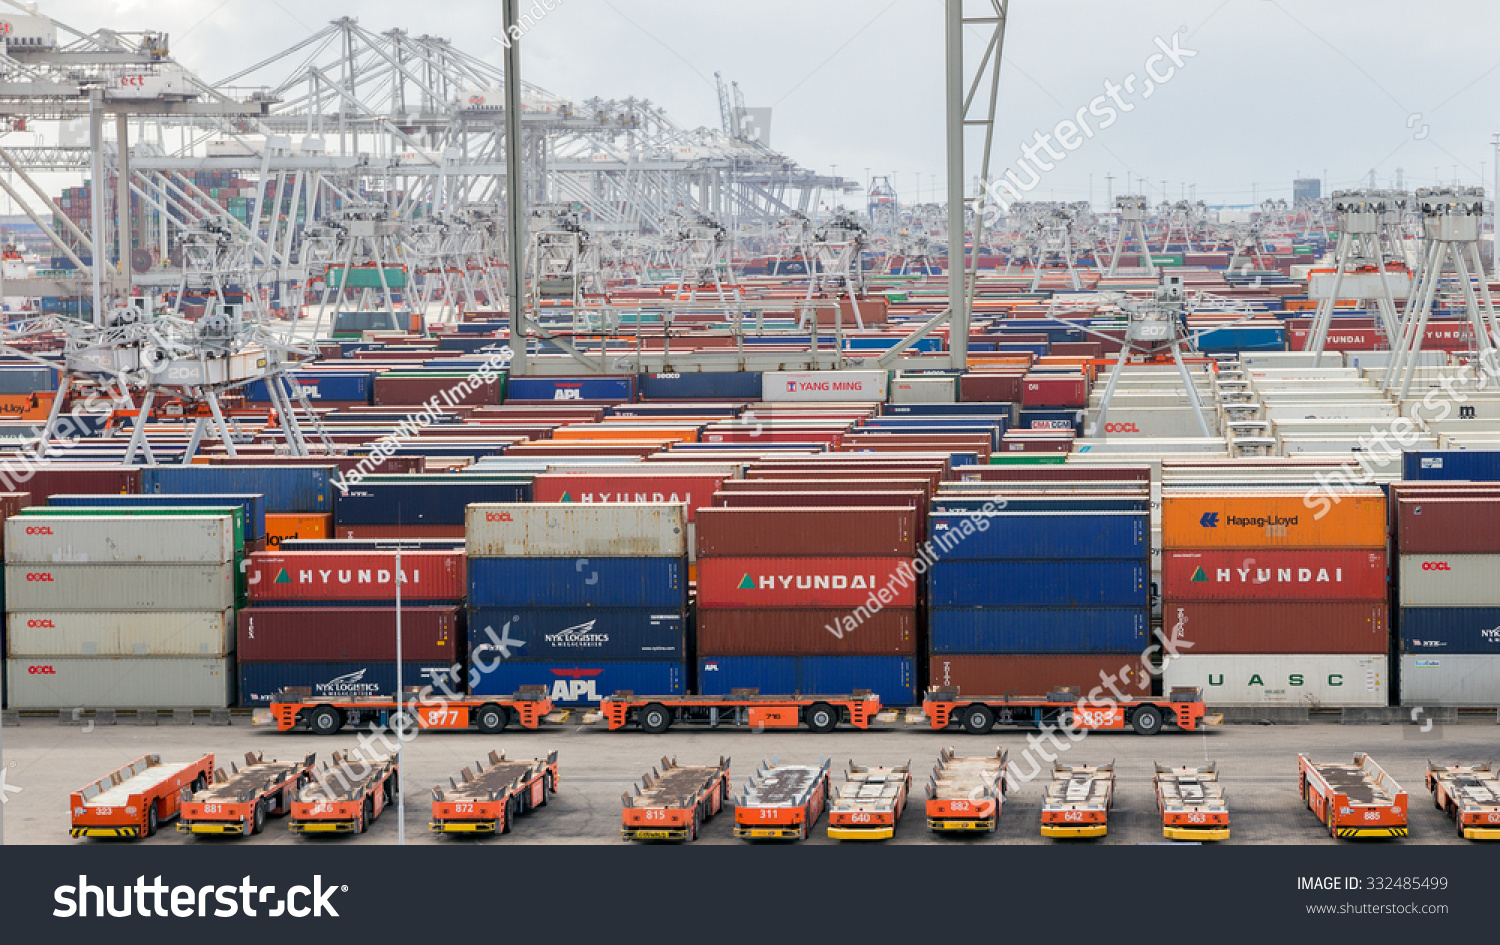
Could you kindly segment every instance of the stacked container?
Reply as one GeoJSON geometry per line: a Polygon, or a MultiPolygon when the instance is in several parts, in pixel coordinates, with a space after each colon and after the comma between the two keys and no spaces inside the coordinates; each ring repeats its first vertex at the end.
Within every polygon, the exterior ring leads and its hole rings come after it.
{"type": "Polygon", "coordinates": [[[1307,506],[1302,492],[1168,492],[1163,497],[1163,634],[1191,645],[1177,648],[1181,655],[1166,662],[1164,686],[1199,686],[1210,705],[1289,704],[1316,707],[1386,705],[1390,681],[1385,497],[1379,489],[1367,487],[1326,506],[1307,506]]]}
{"type": "Polygon", "coordinates": [[[1457,484],[1442,489],[1423,484],[1419,487],[1393,486],[1399,618],[1401,704],[1412,706],[1500,706],[1500,556],[1500,486],[1457,484]]]}
{"type": "Polygon", "coordinates": [[[396,580],[400,574],[402,686],[433,686],[436,692],[461,693],[465,637],[461,626],[465,579],[465,557],[457,551],[402,551],[399,558],[393,550],[260,552],[249,556],[248,575],[251,606],[237,616],[241,705],[264,706],[283,688],[304,688],[315,696],[390,696],[396,692],[396,580]]]}
{"type": "Polygon", "coordinates": [[[233,639],[237,548],[234,516],[225,514],[18,516],[6,520],[7,673],[11,706],[24,709],[106,707],[132,709],[229,706],[234,692],[233,639]]]}
{"type": "Polygon", "coordinates": [[[734,689],[755,688],[766,694],[847,694],[856,689],[872,689],[886,705],[910,705],[917,701],[917,616],[925,561],[918,565],[920,518],[916,506],[860,506],[858,494],[849,494],[841,507],[700,508],[697,521],[698,569],[698,686],[703,695],[724,695],[734,689]]]}
{"type": "Polygon", "coordinates": [[[625,503],[602,505],[563,503],[471,504],[467,523],[468,581],[469,686],[472,696],[510,696],[523,686],[544,685],[556,705],[593,704],[617,691],[672,695],[685,691],[688,653],[686,507],[677,503],[625,503]]]}
{"type": "Polygon", "coordinates": [[[1041,695],[1060,687],[1077,687],[1085,694],[1111,676],[1126,678],[1120,690],[1137,694],[1149,680],[1136,671],[1149,636],[1150,521],[1141,501],[1103,498],[1082,509],[1053,498],[1020,511],[937,510],[931,514],[929,528],[936,558],[930,577],[929,682],[977,695],[1041,695]]]}

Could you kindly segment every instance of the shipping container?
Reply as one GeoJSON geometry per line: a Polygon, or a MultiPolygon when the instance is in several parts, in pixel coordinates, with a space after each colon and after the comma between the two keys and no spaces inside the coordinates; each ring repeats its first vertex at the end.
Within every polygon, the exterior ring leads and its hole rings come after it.
{"type": "Polygon", "coordinates": [[[503,505],[475,505],[467,511],[467,551],[470,557],[679,557],[687,554],[685,509],[681,505],[642,503],[595,505],[560,503],[530,503],[503,505]]]}
{"type": "Polygon", "coordinates": [[[235,605],[237,571],[233,563],[214,565],[129,565],[52,563],[7,565],[5,569],[5,604],[9,611],[222,611],[235,605]]]}
{"type": "Polygon", "coordinates": [[[1021,403],[1027,408],[1067,408],[1085,407],[1088,402],[1089,385],[1087,379],[1080,375],[1055,375],[1027,374],[1021,383],[1021,403]]]}
{"type": "Polygon", "coordinates": [[[1052,511],[1042,514],[1025,511],[1009,510],[967,513],[931,513],[928,527],[937,554],[945,560],[974,559],[1034,559],[1038,560],[1107,559],[1145,559],[1150,551],[1150,518],[1148,514],[1102,511],[1052,511]]]}
{"type": "MultiPolygon", "coordinates": [[[[395,661],[395,608],[357,607],[250,607],[235,614],[238,660],[243,664],[249,662],[395,661]]],[[[462,609],[456,606],[406,606],[404,602],[401,612],[402,660],[450,664],[463,658],[465,646],[462,609]]]]}
{"type": "Polygon", "coordinates": [[[908,657],[839,655],[835,656],[737,656],[703,655],[697,663],[699,695],[726,696],[734,689],[755,688],[763,694],[792,695],[846,695],[862,688],[879,696],[882,706],[910,706],[920,703],[916,660],[908,657]]]}
{"type": "Polygon", "coordinates": [[[1490,482],[1500,481],[1500,450],[1422,450],[1404,452],[1402,479],[1410,481],[1452,480],[1490,482]]]}
{"type": "MultiPolygon", "coordinates": [[[[694,521],[698,509],[711,505],[713,496],[726,477],[722,475],[687,475],[669,471],[656,474],[644,470],[628,474],[581,472],[549,473],[536,476],[532,484],[532,499],[539,503],[617,504],[636,503],[671,503],[685,506],[688,522],[694,521]]],[[[497,498],[485,501],[505,501],[497,498]]]]}
{"type": "Polygon", "coordinates": [[[1491,708],[1500,706],[1500,655],[1491,654],[1418,655],[1408,654],[1400,657],[1400,701],[1402,706],[1423,707],[1478,707],[1491,708]]]}
{"type": "Polygon", "coordinates": [[[1207,601],[1176,601],[1169,597],[1163,605],[1163,632],[1166,637],[1186,641],[1182,651],[1197,654],[1238,653],[1294,653],[1301,652],[1369,654],[1387,649],[1391,637],[1386,601],[1333,601],[1313,600],[1285,602],[1275,600],[1219,602],[1207,601]]]}
{"type": "MultiPolygon", "coordinates": [[[[250,555],[247,570],[251,602],[276,602],[367,601],[384,603],[395,599],[396,555],[388,551],[365,552],[264,552],[250,555]]],[[[403,602],[462,600],[465,595],[465,558],[461,553],[437,551],[402,552],[400,572],[403,602]]]]}
{"type": "Polygon", "coordinates": [[[470,660],[521,657],[531,660],[642,660],[687,659],[687,618],[684,612],[631,607],[599,607],[591,608],[480,608],[467,611],[470,660]]]}
{"type": "Polygon", "coordinates": [[[234,650],[234,615],[232,610],[196,612],[152,611],[126,612],[12,611],[6,615],[6,657],[74,656],[137,657],[225,656],[234,650]]]}
{"type": "MultiPolygon", "coordinates": [[[[259,494],[263,496],[265,512],[333,512],[335,469],[330,466],[225,466],[189,465],[148,467],[140,478],[140,491],[150,494],[259,494]]],[[[83,492],[88,490],[69,489],[56,491],[83,492]]]]}
{"type": "Polygon", "coordinates": [[[1076,687],[1085,698],[1091,693],[1110,695],[1109,682],[1125,695],[1137,697],[1150,695],[1152,677],[1140,667],[1140,653],[1130,654],[946,654],[933,656],[929,661],[929,686],[958,687],[961,696],[1042,696],[1061,687],[1076,687]]]}
{"type": "Polygon", "coordinates": [[[1367,495],[1343,495],[1319,517],[1317,508],[1306,504],[1304,490],[1293,493],[1168,493],[1162,497],[1163,548],[1384,548],[1386,543],[1386,519],[1385,498],[1377,491],[1367,495]]]}
{"type": "Polygon", "coordinates": [[[708,556],[754,557],[767,556],[866,556],[914,557],[920,536],[918,532],[919,518],[916,508],[860,507],[857,497],[850,497],[844,507],[797,507],[770,509],[738,508],[710,508],[702,510],[696,526],[697,553],[700,558],[708,556]]]}
{"type": "Polygon", "coordinates": [[[835,402],[842,403],[883,402],[888,399],[889,372],[840,370],[808,372],[765,372],[762,376],[761,400],[767,402],[835,402]]]}
{"type": "Polygon", "coordinates": [[[5,561],[16,564],[63,562],[73,563],[166,564],[221,564],[233,561],[240,550],[236,544],[232,518],[227,514],[220,516],[179,516],[142,518],[133,516],[43,517],[16,516],[5,521],[5,561]]]}
{"type": "Polygon", "coordinates": [[[994,607],[935,607],[929,611],[929,650],[932,654],[947,653],[1089,653],[1100,652],[1139,653],[1149,644],[1149,610],[1145,607],[1100,608],[994,607]]]}
{"type": "Polygon", "coordinates": [[[142,493],[142,471],[139,467],[111,466],[88,466],[77,464],[56,464],[33,468],[31,463],[22,463],[23,468],[12,472],[0,472],[0,488],[9,493],[26,492],[30,494],[32,505],[45,505],[53,494],[87,494],[110,495],[142,493]]]}
{"type": "Polygon", "coordinates": [[[1215,549],[1196,551],[1163,551],[1161,593],[1164,599],[1238,601],[1261,600],[1338,600],[1351,601],[1384,600],[1387,593],[1386,552],[1382,549],[1215,549]]]}
{"type": "Polygon", "coordinates": [[[1398,557],[1398,584],[1400,604],[1404,607],[1483,607],[1500,606],[1500,555],[1480,554],[1403,554],[1398,557]]]}
{"type": "Polygon", "coordinates": [[[1396,534],[1398,551],[1402,554],[1500,554],[1500,496],[1456,496],[1451,498],[1396,499],[1396,534]]]}
{"type": "Polygon", "coordinates": [[[1207,707],[1273,704],[1300,706],[1312,709],[1351,706],[1383,706],[1388,704],[1390,677],[1388,657],[1382,652],[1365,655],[1297,654],[1184,654],[1166,663],[1162,676],[1163,691],[1181,687],[1199,687],[1207,707]]]}
{"type": "Polygon", "coordinates": [[[698,651],[731,656],[754,655],[914,655],[917,651],[918,628],[917,611],[907,608],[856,611],[845,608],[787,608],[777,609],[703,608],[697,610],[695,640],[698,651]]]}
{"type": "Polygon", "coordinates": [[[451,476],[449,482],[418,481],[414,482],[374,481],[365,480],[341,490],[335,488],[334,507],[334,523],[336,527],[367,525],[395,525],[417,527],[435,525],[464,526],[466,506],[478,503],[523,503],[531,497],[529,484],[523,481],[488,481],[466,476],[451,476]]]}
{"type": "Polygon", "coordinates": [[[244,530],[245,519],[242,505],[224,505],[215,507],[167,506],[140,507],[136,506],[96,507],[77,505],[48,505],[27,508],[20,511],[19,516],[42,518],[93,519],[104,517],[156,518],[199,517],[229,520],[231,537],[230,544],[236,558],[247,548],[257,543],[246,541],[244,530]]]}
{"type": "Polygon", "coordinates": [[[601,376],[579,377],[513,377],[508,380],[507,401],[581,401],[626,402],[634,400],[635,388],[635,375],[612,377],[601,376]]]}
{"type": "Polygon", "coordinates": [[[1144,558],[1140,561],[1077,559],[1067,562],[1020,560],[940,560],[928,574],[928,596],[932,607],[963,606],[1020,607],[1136,607],[1148,604],[1149,565],[1144,558]]]}
{"type": "Polygon", "coordinates": [[[265,536],[266,547],[271,550],[277,550],[285,541],[304,539],[308,540],[329,538],[331,534],[333,515],[325,513],[271,513],[265,516],[265,536]]]}
{"type": "Polygon", "coordinates": [[[740,607],[766,609],[801,606],[854,608],[875,600],[892,608],[915,607],[920,576],[912,570],[912,560],[899,558],[833,557],[779,558],[773,557],[712,557],[699,560],[697,577],[699,607],[740,607]]]}
{"type": "Polygon", "coordinates": [[[555,706],[577,706],[595,704],[618,691],[626,690],[641,695],[680,695],[685,692],[687,668],[682,661],[568,661],[486,660],[482,658],[469,667],[470,696],[509,696],[526,686],[543,686],[555,706]]]}
{"type": "Polygon", "coordinates": [[[761,372],[699,372],[675,374],[667,373],[638,375],[640,396],[644,400],[677,400],[700,401],[733,400],[759,400],[762,392],[761,372]]]}
{"type": "Polygon", "coordinates": [[[233,658],[178,657],[174,658],[44,657],[6,660],[9,707],[17,709],[78,709],[103,708],[134,709],[223,708],[231,705],[236,687],[233,658]]]}
{"type": "Polygon", "coordinates": [[[684,557],[627,557],[508,558],[470,558],[468,604],[475,608],[560,607],[640,607],[681,612],[686,606],[687,565],[684,557]]]}
{"type": "Polygon", "coordinates": [[[1413,655],[1471,654],[1500,653],[1500,607],[1408,607],[1400,609],[1398,620],[1401,652],[1413,655]]]}
{"type": "MultiPolygon", "coordinates": [[[[293,687],[309,689],[314,697],[322,696],[339,698],[393,696],[396,690],[396,663],[389,661],[366,661],[294,662],[249,662],[239,664],[238,705],[245,707],[264,707],[282,689],[293,687]]],[[[452,663],[405,661],[402,665],[402,688],[430,687],[440,695],[458,695],[463,693],[463,666],[455,671],[452,663]]]]}
{"type": "Polygon", "coordinates": [[[238,505],[244,510],[244,536],[247,541],[257,541],[268,537],[264,497],[258,494],[201,494],[173,495],[169,494],[112,496],[55,494],[47,499],[47,506],[75,506],[105,508],[120,507],[146,508],[168,507],[210,508],[222,505],[238,505]]]}

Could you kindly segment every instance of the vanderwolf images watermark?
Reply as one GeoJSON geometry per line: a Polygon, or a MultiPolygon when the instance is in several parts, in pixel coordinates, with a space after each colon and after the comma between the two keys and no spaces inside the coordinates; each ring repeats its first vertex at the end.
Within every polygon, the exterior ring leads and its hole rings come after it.
{"type": "Polygon", "coordinates": [[[393,430],[375,443],[368,454],[348,473],[340,473],[333,485],[342,493],[346,493],[350,486],[357,485],[366,476],[374,473],[388,456],[392,456],[412,438],[445,415],[444,406],[456,406],[468,395],[495,381],[511,360],[512,350],[506,346],[493,353],[475,370],[422,405],[423,409],[407,414],[393,430]]]}
{"type": "Polygon", "coordinates": [[[1150,99],[1160,87],[1171,81],[1198,52],[1181,46],[1180,36],[1188,31],[1185,26],[1170,34],[1169,38],[1155,37],[1153,42],[1159,51],[1147,57],[1143,65],[1144,81],[1132,72],[1120,83],[1105,78],[1102,93],[1077,109],[1072,117],[1059,120],[1050,132],[1034,131],[1033,141],[1020,144],[1020,154],[1000,177],[985,183],[985,227],[996,226],[998,218],[1039,185],[1042,174],[1052,170],[1099,131],[1110,128],[1125,113],[1133,111],[1137,103],[1126,100],[1138,93],[1142,101],[1150,99]],[[1017,168],[1025,173],[1026,179],[1019,177],[1017,168]]]}
{"type": "Polygon", "coordinates": [[[494,41],[509,49],[512,43],[521,39],[550,12],[560,6],[564,0],[533,0],[531,6],[524,10],[518,10],[518,20],[499,36],[491,37],[494,41]]]}

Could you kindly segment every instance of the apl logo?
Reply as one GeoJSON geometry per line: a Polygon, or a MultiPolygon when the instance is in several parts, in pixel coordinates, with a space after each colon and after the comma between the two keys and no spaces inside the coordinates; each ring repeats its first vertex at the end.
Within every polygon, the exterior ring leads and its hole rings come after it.
{"type": "Polygon", "coordinates": [[[1425,571],[1452,571],[1448,562],[1423,562],[1421,568],[1425,571]]]}
{"type": "Polygon", "coordinates": [[[1219,513],[1215,512],[1208,512],[1203,514],[1200,520],[1200,526],[1207,528],[1214,528],[1218,526],[1219,513]]]}
{"type": "Polygon", "coordinates": [[[574,702],[579,701],[598,702],[600,698],[596,690],[596,681],[592,678],[602,673],[602,669],[585,669],[576,667],[571,669],[555,669],[551,671],[554,675],[572,678],[556,680],[551,687],[550,699],[555,702],[574,702]]]}

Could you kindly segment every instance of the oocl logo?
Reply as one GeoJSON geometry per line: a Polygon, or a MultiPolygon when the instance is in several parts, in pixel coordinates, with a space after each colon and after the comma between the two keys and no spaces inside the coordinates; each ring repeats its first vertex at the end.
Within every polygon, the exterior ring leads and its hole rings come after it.
{"type": "Polygon", "coordinates": [[[1448,562],[1422,562],[1422,570],[1427,571],[1452,571],[1448,562]]]}
{"type": "Polygon", "coordinates": [[[34,675],[56,675],[54,667],[50,665],[33,665],[28,667],[28,673],[34,675]]]}
{"type": "Polygon", "coordinates": [[[26,581],[31,582],[53,582],[53,576],[49,573],[44,573],[32,572],[26,574],[26,581]]]}
{"type": "Polygon", "coordinates": [[[1136,424],[1132,423],[1105,423],[1105,433],[1141,433],[1136,424]]]}
{"type": "Polygon", "coordinates": [[[486,512],[486,522],[513,522],[512,514],[508,512],[486,512]]]}
{"type": "Polygon", "coordinates": [[[55,629],[55,625],[53,621],[49,619],[29,619],[26,624],[28,628],[51,628],[55,629]]]}
{"type": "Polygon", "coordinates": [[[47,526],[27,526],[25,529],[25,535],[53,535],[52,529],[47,526]]]}

